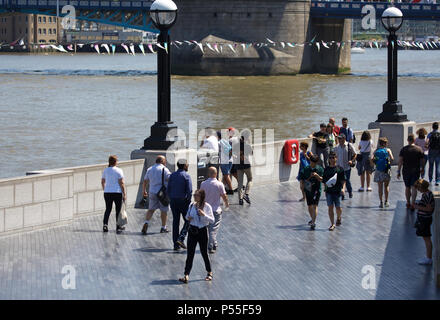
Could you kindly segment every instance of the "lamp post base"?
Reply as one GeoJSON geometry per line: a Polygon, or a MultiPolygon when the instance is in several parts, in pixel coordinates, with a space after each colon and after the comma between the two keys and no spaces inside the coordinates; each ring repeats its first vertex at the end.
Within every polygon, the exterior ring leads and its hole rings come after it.
{"type": "Polygon", "coordinates": [[[402,105],[397,101],[389,102],[387,101],[383,106],[383,112],[378,115],[378,120],[377,118],[376,122],[404,122],[408,121],[407,116],[406,114],[402,113],[402,105]]]}
{"type": "Polygon", "coordinates": [[[151,136],[144,140],[144,146],[140,149],[147,150],[168,150],[172,145],[174,150],[183,147],[184,141],[180,141],[177,135],[177,126],[170,122],[164,123],[156,122],[151,128],[151,136]]]}

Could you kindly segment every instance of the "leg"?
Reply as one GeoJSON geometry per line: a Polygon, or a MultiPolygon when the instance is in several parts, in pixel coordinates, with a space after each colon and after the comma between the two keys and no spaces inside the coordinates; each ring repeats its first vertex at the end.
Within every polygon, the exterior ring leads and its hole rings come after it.
{"type": "Polygon", "coordinates": [[[243,182],[244,170],[240,169],[241,170],[237,170],[238,189],[239,195],[239,200],[242,200],[243,198],[243,192],[242,188],[243,186],[243,182]]]}
{"type": "Polygon", "coordinates": [[[390,180],[386,181],[384,183],[385,202],[388,202],[389,194],[389,186],[390,180]]]}
{"type": "Polygon", "coordinates": [[[304,201],[305,197],[304,182],[304,180],[300,180],[300,187],[302,194],[302,198],[304,201]]]}
{"type": "Polygon", "coordinates": [[[163,229],[165,226],[166,228],[167,218],[167,213],[166,211],[162,211],[161,209],[161,220],[163,229]]]}
{"type": "Polygon", "coordinates": [[[426,257],[430,259],[432,259],[432,244],[431,237],[423,237],[425,243],[426,251],[426,257]]]}
{"type": "Polygon", "coordinates": [[[337,219],[339,221],[341,220],[342,212],[342,208],[340,207],[336,207],[337,219]]]}
{"type": "Polygon", "coordinates": [[[227,186],[229,190],[233,190],[232,187],[232,182],[231,178],[229,174],[223,176],[224,184],[226,184],[226,186],[227,186]]]}
{"type": "Polygon", "coordinates": [[[405,195],[407,203],[408,204],[412,203],[411,202],[411,187],[405,187],[405,195]]]}
{"type": "Polygon", "coordinates": [[[172,231],[172,237],[175,249],[177,247],[176,240],[177,242],[179,234],[180,216],[180,209],[178,204],[178,200],[171,200],[170,205],[170,206],[172,213],[173,218],[172,231]]]}
{"type": "Polygon", "coordinates": [[[217,247],[217,235],[220,225],[222,217],[222,215],[217,213],[214,213],[215,220],[214,223],[210,224],[209,227],[209,246],[208,244],[209,249],[214,249],[214,247],[217,247]]]}
{"type": "Polygon", "coordinates": [[[191,234],[190,234],[188,238],[187,248],[188,246],[187,253],[187,257],[186,261],[184,274],[187,275],[189,275],[192,268],[194,256],[197,244],[197,239],[194,235],[193,237],[191,234]]]}
{"type": "Polygon", "coordinates": [[[415,201],[417,196],[417,190],[413,185],[411,188],[411,204],[414,205],[415,205],[415,201]]]}
{"type": "Polygon", "coordinates": [[[433,172],[434,168],[435,156],[433,153],[433,151],[430,151],[428,156],[429,166],[428,176],[429,178],[429,182],[432,182],[433,178],[433,172]]]}
{"type": "Polygon", "coordinates": [[[314,211],[315,213],[313,206],[311,205],[308,206],[308,211],[311,218],[312,222],[314,221],[314,211]]]}
{"type": "Polygon", "coordinates": [[[365,176],[366,172],[364,170],[361,174],[361,178],[360,180],[361,184],[361,188],[364,188],[365,182],[365,176]]]}
{"type": "Polygon", "coordinates": [[[245,192],[246,195],[249,195],[250,189],[252,185],[252,172],[251,168],[247,168],[249,169],[245,169],[244,171],[246,175],[247,181],[245,192]]]}
{"type": "Polygon", "coordinates": [[[147,209],[146,216],[146,222],[149,222],[151,219],[155,210],[149,209],[148,211],[147,209]]]}
{"type": "Polygon", "coordinates": [[[436,169],[436,171],[434,172],[436,172],[435,176],[436,180],[436,183],[440,183],[440,152],[437,152],[437,154],[434,161],[436,169]]]}
{"type": "Polygon", "coordinates": [[[122,193],[118,193],[113,196],[115,204],[116,214],[116,223],[117,225],[118,218],[121,211],[122,205],[122,193]]]}
{"type": "Polygon", "coordinates": [[[108,193],[104,193],[104,197],[106,205],[106,208],[104,216],[103,223],[104,225],[108,225],[108,222],[110,214],[112,209],[113,201],[110,194],[108,193]]]}
{"type": "Polygon", "coordinates": [[[370,188],[371,178],[371,172],[369,171],[367,171],[365,172],[366,176],[367,189],[370,188]]]}
{"type": "Polygon", "coordinates": [[[332,226],[335,224],[334,221],[334,207],[335,206],[331,205],[329,206],[328,207],[328,213],[330,221],[332,226]]]}
{"type": "Polygon", "coordinates": [[[203,258],[205,264],[205,268],[208,273],[211,272],[211,266],[209,257],[208,252],[208,233],[207,228],[205,228],[199,231],[199,240],[200,252],[203,258]]]}
{"type": "Polygon", "coordinates": [[[345,170],[346,183],[347,191],[350,193],[348,194],[352,194],[352,187],[350,179],[351,175],[351,169],[350,169],[346,171],[345,170]]]}
{"type": "MultiPolygon", "coordinates": [[[[379,183],[378,181],[378,189],[379,197],[381,204],[383,201],[383,194],[384,182],[380,181],[379,183]]],[[[384,198],[387,199],[387,197],[384,198]]]]}

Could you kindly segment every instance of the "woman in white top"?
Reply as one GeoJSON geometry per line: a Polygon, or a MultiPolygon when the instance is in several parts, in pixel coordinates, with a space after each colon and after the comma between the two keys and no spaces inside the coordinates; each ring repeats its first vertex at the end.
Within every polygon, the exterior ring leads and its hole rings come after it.
{"type": "MultiPolygon", "coordinates": [[[[118,217],[120,213],[122,205],[122,200],[126,201],[126,192],[125,188],[123,171],[119,168],[117,168],[118,158],[114,155],[109,156],[109,166],[103,171],[102,178],[101,182],[104,193],[104,197],[106,206],[103,223],[103,232],[108,232],[108,222],[112,207],[114,201],[116,208],[116,221],[118,221],[118,217]]],[[[117,225],[117,233],[121,232],[124,228],[117,225]]]]}
{"type": "MultiPolygon", "coordinates": [[[[428,161],[428,153],[429,151],[428,146],[428,142],[426,137],[427,135],[427,131],[425,128],[421,128],[417,130],[416,133],[418,136],[419,137],[415,139],[415,145],[419,146],[423,151],[424,153],[425,165],[424,169],[425,169],[426,165],[426,164],[428,161]]],[[[421,178],[423,179],[425,175],[425,170],[424,171],[423,169],[423,174],[421,174],[421,178]]]]}
{"type": "Polygon", "coordinates": [[[184,277],[178,280],[184,283],[188,283],[190,272],[192,268],[194,256],[197,244],[198,242],[200,247],[200,252],[204,260],[205,266],[207,272],[206,281],[212,281],[212,273],[209,256],[208,255],[208,225],[215,221],[211,206],[205,201],[205,190],[199,189],[194,192],[194,202],[190,204],[186,217],[190,224],[188,232],[187,249],[187,257],[185,266],[184,277]]]}
{"type": "Polygon", "coordinates": [[[357,156],[358,160],[357,165],[358,175],[360,176],[361,186],[358,191],[363,193],[366,179],[367,186],[366,191],[372,191],[372,188],[370,186],[371,179],[371,175],[373,171],[373,168],[370,161],[371,157],[371,152],[373,149],[373,142],[370,133],[367,131],[363,131],[361,138],[358,148],[360,152],[357,156]]]}

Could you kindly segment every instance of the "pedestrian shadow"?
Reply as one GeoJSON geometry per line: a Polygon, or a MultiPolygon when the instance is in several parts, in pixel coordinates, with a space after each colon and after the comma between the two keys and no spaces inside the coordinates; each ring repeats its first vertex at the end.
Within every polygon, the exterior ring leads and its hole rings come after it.
{"type": "Polygon", "coordinates": [[[315,230],[311,230],[310,228],[311,227],[306,224],[301,224],[303,225],[290,225],[280,226],[276,226],[276,228],[286,230],[305,231],[312,231],[310,232],[316,231],[320,232],[324,231],[328,231],[328,229],[324,229],[316,228],[315,230]]]}
{"type": "MultiPolygon", "coordinates": [[[[348,205],[347,208],[356,209],[381,209],[377,206],[352,206],[348,205]]],[[[394,209],[391,210],[394,211],[394,209]]]]}
{"type": "MultiPolygon", "coordinates": [[[[72,232],[83,233],[95,233],[110,234],[115,233],[116,235],[116,230],[110,230],[110,228],[108,232],[103,232],[102,230],[94,229],[93,230],[89,229],[76,229],[72,230],[72,232]]],[[[131,235],[142,236],[144,235],[140,232],[130,231],[125,231],[125,230],[120,233],[117,233],[118,236],[128,235],[133,236],[131,235]]]]}
{"type": "Polygon", "coordinates": [[[184,284],[177,279],[166,279],[164,280],[152,280],[154,281],[150,282],[150,285],[179,285],[184,284]]]}
{"type": "Polygon", "coordinates": [[[143,248],[133,249],[133,251],[136,251],[150,253],[157,253],[168,252],[171,250],[169,249],[154,248],[150,248],[146,247],[148,248],[143,248]]]}
{"type": "Polygon", "coordinates": [[[290,203],[294,202],[296,203],[300,203],[300,201],[296,200],[278,199],[280,200],[276,200],[272,202],[286,203],[290,203]]]}

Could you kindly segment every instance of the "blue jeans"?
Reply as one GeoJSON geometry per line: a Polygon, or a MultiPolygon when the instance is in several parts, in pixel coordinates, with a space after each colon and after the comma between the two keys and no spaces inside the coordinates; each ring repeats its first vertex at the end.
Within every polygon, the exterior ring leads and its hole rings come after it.
{"type": "Polygon", "coordinates": [[[430,183],[433,179],[433,175],[434,167],[434,164],[436,169],[435,173],[436,183],[440,182],[440,150],[429,150],[428,158],[429,160],[429,179],[430,183]]]}
{"type": "Polygon", "coordinates": [[[172,233],[174,246],[177,247],[177,240],[184,241],[186,236],[188,232],[189,224],[185,217],[187,213],[190,202],[190,200],[183,199],[179,199],[171,198],[170,201],[170,206],[172,211],[173,217],[173,224],[172,233]],[[180,216],[182,216],[185,222],[182,229],[179,234],[180,220],[180,216]]]}
{"type": "Polygon", "coordinates": [[[350,195],[352,192],[352,187],[350,179],[351,175],[351,167],[349,170],[343,171],[345,172],[346,186],[347,190],[349,193],[350,195]]]}

